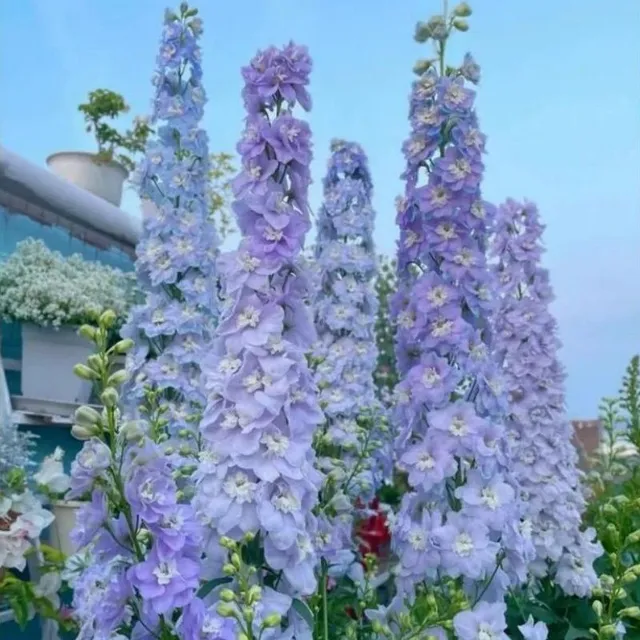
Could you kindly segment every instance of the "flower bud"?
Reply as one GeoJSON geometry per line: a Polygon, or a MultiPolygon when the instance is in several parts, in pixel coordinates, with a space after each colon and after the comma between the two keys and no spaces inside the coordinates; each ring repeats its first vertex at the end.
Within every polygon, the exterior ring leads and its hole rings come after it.
{"type": "Polygon", "coordinates": [[[600,632],[600,638],[614,638],[617,634],[617,630],[616,625],[610,624],[601,627],[600,632]]]}
{"type": "Polygon", "coordinates": [[[89,427],[94,426],[100,423],[101,417],[99,413],[95,410],[89,406],[83,405],[78,408],[75,413],[74,418],[75,422],[81,425],[89,427]]]}
{"type": "Polygon", "coordinates": [[[226,588],[220,591],[220,597],[223,601],[228,603],[233,602],[236,600],[236,594],[230,589],[226,588]]]}
{"type": "Polygon", "coordinates": [[[227,563],[225,564],[224,564],[222,569],[224,574],[230,576],[235,575],[237,571],[235,567],[231,564],[227,563]]]}
{"type": "Polygon", "coordinates": [[[627,545],[636,544],[640,542],[640,529],[638,529],[627,536],[625,543],[627,545]]]}
{"type": "Polygon", "coordinates": [[[640,617],[640,607],[636,606],[624,608],[619,611],[619,617],[626,617],[638,620],[640,617]]]}
{"type": "Polygon", "coordinates": [[[416,25],[415,29],[414,40],[419,43],[423,43],[427,41],[431,36],[431,31],[428,23],[420,21],[416,25]]]}
{"type": "Polygon", "coordinates": [[[277,613],[273,613],[265,617],[262,623],[262,628],[275,628],[281,625],[281,615],[277,613]]]}
{"type": "Polygon", "coordinates": [[[77,364],[73,367],[73,371],[76,376],[84,380],[91,381],[97,380],[99,378],[99,374],[91,369],[87,366],[83,364],[77,364]]]}
{"type": "Polygon", "coordinates": [[[247,593],[247,603],[251,605],[256,603],[261,600],[262,596],[262,588],[258,585],[252,585],[247,593]]]}
{"type": "Polygon", "coordinates": [[[243,537],[243,541],[246,543],[250,543],[254,540],[256,536],[255,532],[251,531],[249,531],[245,533],[243,537]]]}
{"type": "Polygon", "coordinates": [[[423,59],[419,59],[415,64],[413,68],[414,73],[419,76],[428,71],[432,64],[432,60],[423,59]]]}
{"type": "Polygon", "coordinates": [[[117,318],[116,314],[113,310],[109,309],[102,313],[99,319],[98,323],[100,327],[108,330],[114,325],[117,318]]]}
{"type": "Polygon", "coordinates": [[[231,563],[236,569],[240,569],[241,565],[241,560],[240,556],[237,552],[233,552],[235,553],[232,553],[230,559],[231,563]]]}
{"type": "Polygon", "coordinates": [[[250,624],[253,622],[254,616],[254,610],[250,607],[243,607],[242,611],[245,621],[250,624]]]}
{"type": "Polygon", "coordinates": [[[216,610],[218,614],[222,617],[234,617],[236,612],[235,608],[231,604],[224,602],[222,602],[217,604],[216,610]]]}
{"type": "Polygon", "coordinates": [[[456,19],[452,23],[454,27],[455,28],[459,31],[464,32],[468,31],[469,27],[468,22],[464,20],[460,19],[456,19]]]}
{"type": "Polygon", "coordinates": [[[104,406],[108,408],[113,408],[117,406],[119,402],[119,395],[117,391],[114,387],[107,387],[100,396],[100,399],[104,406]]]}
{"type": "Polygon", "coordinates": [[[126,354],[134,345],[134,341],[129,338],[118,341],[112,348],[114,353],[119,354],[126,354]]]}
{"type": "Polygon", "coordinates": [[[224,548],[231,550],[235,549],[237,545],[235,541],[230,538],[226,536],[222,536],[219,541],[221,546],[224,548]]]}
{"type": "Polygon", "coordinates": [[[243,632],[241,632],[238,636],[238,640],[250,640],[248,636],[243,632]]]}
{"type": "Polygon", "coordinates": [[[453,15],[459,17],[468,17],[472,14],[472,10],[470,6],[466,2],[462,2],[456,6],[453,10],[453,15]]]}
{"type": "Polygon", "coordinates": [[[592,602],[592,607],[594,611],[598,617],[599,618],[601,617],[603,609],[603,603],[599,600],[594,600],[593,604],[592,602]]]}
{"type": "Polygon", "coordinates": [[[116,387],[121,385],[127,380],[128,376],[127,372],[123,369],[122,369],[115,372],[109,377],[107,381],[107,385],[116,387]]]}
{"type": "Polygon", "coordinates": [[[137,421],[129,421],[124,423],[120,430],[120,432],[124,438],[128,442],[132,442],[139,439],[144,435],[144,431],[137,421]]]}
{"type": "Polygon", "coordinates": [[[95,341],[96,334],[97,332],[96,328],[90,325],[84,324],[79,328],[78,333],[83,337],[91,341],[95,341]]]}
{"type": "Polygon", "coordinates": [[[89,426],[74,424],[71,429],[71,435],[75,438],[82,441],[87,440],[99,433],[99,428],[96,426],[89,426]]]}

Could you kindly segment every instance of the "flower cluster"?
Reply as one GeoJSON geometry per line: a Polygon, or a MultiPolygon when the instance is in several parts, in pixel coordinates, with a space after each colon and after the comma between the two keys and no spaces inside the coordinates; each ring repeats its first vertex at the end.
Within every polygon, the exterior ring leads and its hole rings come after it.
{"type": "Polygon", "coordinates": [[[101,317],[98,327],[82,326],[80,332],[96,344],[97,352],[85,365],[76,365],[75,370],[79,376],[96,381],[104,409],[100,413],[88,406],[77,409],[72,434],[85,441],[72,466],[68,498],[89,498],[79,510],[71,537],[72,544],[87,558],[73,582],[74,595],[73,606],[79,629],[78,639],[134,638],[144,640],[160,637],[170,639],[177,638],[175,626],[187,618],[200,584],[200,564],[202,552],[202,530],[191,505],[181,503],[175,471],[163,450],[153,439],[166,421],[165,410],[160,403],[160,393],[148,389],[141,410],[144,420],[124,422],[117,407],[120,399],[119,388],[126,377],[124,370],[113,372],[115,357],[129,350],[133,343],[125,339],[108,349],[107,336],[114,317],[107,312],[101,317]]]}
{"type": "Polygon", "coordinates": [[[43,508],[40,499],[29,490],[23,487],[22,490],[0,493],[0,568],[6,568],[24,570],[26,563],[26,553],[31,549],[42,533],[54,520],[53,514],[43,508]]]}
{"type": "Polygon", "coordinates": [[[98,328],[85,327],[81,330],[96,344],[99,353],[89,358],[87,365],[75,367],[78,375],[97,382],[105,408],[101,415],[86,406],[78,411],[72,433],[86,442],[73,464],[70,497],[91,496],[78,515],[73,537],[77,548],[91,547],[91,562],[74,583],[74,605],[80,625],[79,639],[123,637],[144,640],[161,637],[188,640],[218,638],[225,621],[201,613],[202,602],[196,595],[200,582],[203,541],[202,526],[189,500],[199,443],[194,424],[205,401],[199,366],[209,339],[217,309],[214,264],[217,242],[214,225],[208,218],[206,194],[208,157],[206,133],[198,127],[205,101],[198,38],[202,29],[195,9],[182,2],[179,15],[166,12],[158,65],[153,121],[157,126],[157,139],[150,142],[137,174],[145,213],[144,231],[138,247],[137,274],[146,295],[145,304],[134,309],[122,335],[131,336],[108,349],[103,337],[111,321],[105,313],[98,328]],[[127,407],[137,419],[123,423],[117,409],[121,398],[117,388],[128,376],[127,407]],[[113,373],[113,356],[128,351],[127,369],[113,373]]]}
{"type": "MultiPolygon", "coordinates": [[[[271,48],[259,52],[242,71],[245,82],[243,97],[248,112],[244,134],[238,146],[243,168],[233,182],[235,215],[242,237],[238,249],[220,257],[225,303],[212,355],[207,359],[205,372],[208,401],[199,430],[207,446],[198,473],[197,504],[216,534],[208,554],[215,556],[214,546],[223,540],[235,543],[255,533],[252,545],[258,558],[253,581],[269,587],[278,586],[281,605],[277,612],[284,616],[291,605],[291,596],[311,594],[316,588],[314,539],[316,523],[312,513],[321,483],[321,475],[314,469],[313,434],[322,417],[317,401],[315,387],[305,356],[316,336],[305,301],[307,283],[298,259],[310,224],[307,190],[310,182],[311,136],[308,124],[292,115],[296,102],[308,110],[311,102],[306,90],[312,63],[305,49],[292,43],[281,49],[271,48]]],[[[223,607],[246,631],[253,625],[260,635],[259,622],[223,607]]],[[[293,625],[297,615],[292,608],[288,624],[293,625]]],[[[237,581],[230,591],[244,589],[237,581]]]]}
{"type": "MultiPolygon", "coordinates": [[[[484,252],[496,209],[481,198],[485,136],[481,133],[473,105],[475,93],[468,83],[478,81],[477,66],[468,55],[459,69],[444,65],[444,45],[451,31],[461,24],[456,14],[469,9],[461,5],[449,16],[440,16],[427,23],[437,51],[436,65],[422,64],[410,100],[411,135],[403,147],[407,160],[405,197],[400,200],[397,219],[401,234],[398,253],[399,289],[392,303],[398,328],[396,350],[401,381],[396,390],[395,422],[398,465],[405,473],[410,489],[404,498],[393,528],[393,546],[399,558],[397,585],[410,598],[416,584],[449,578],[462,580],[472,606],[482,601],[500,602],[508,585],[524,581],[532,547],[523,524],[515,485],[507,470],[508,455],[502,420],[507,400],[499,370],[490,357],[488,321],[495,309],[494,285],[484,252]]],[[[482,616],[472,611],[460,638],[478,638],[470,631],[482,616]]],[[[504,625],[504,617],[497,614],[495,637],[504,625]]]]}
{"type": "Polygon", "coordinates": [[[389,466],[390,452],[384,449],[379,426],[384,423],[373,377],[377,359],[374,331],[377,300],[372,281],[376,267],[372,234],[375,214],[371,205],[372,184],[366,157],[360,145],[334,139],[324,186],[325,199],[317,217],[316,257],[318,265],[318,293],[314,301],[315,325],[319,337],[314,349],[315,379],[320,391],[320,403],[326,418],[323,428],[317,432],[315,444],[319,467],[326,475],[326,483],[321,496],[323,503],[343,504],[331,519],[324,514],[320,520],[319,550],[336,571],[349,564],[354,514],[353,503],[356,498],[369,502],[385,471],[375,458],[389,466]]]}
{"type": "Polygon", "coordinates": [[[65,258],[60,252],[50,250],[41,240],[29,238],[19,242],[15,251],[0,266],[0,316],[3,320],[31,323],[43,326],[59,327],[65,325],[77,326],[96,318],[107,309],[113,309],[120,320],[124,318],[133,299],[133,283],[129,276],[120,270],[94,261],[85,260],[79,253],[65,258]]]}
{"type": "Polygon", "coordinates": [[[519,483],[536,550],[536,558],[531,568],[534,575],[541,578],[549,572],[566,593],[583,597],[591,591],[597,580],[592,564],[602,551],[601,545],[593,543],[594,529],[580,530],[585,505],[577,467],[578,457],[573,441],[573,429],[565,414],[564,391],[565,374],[557,355],[560,345],[557,335],[557,324],[549,309],[553,297],[548,271],[539,265],[544,250],[541,239],[544,228],[539,219],[537,207],[533,203],[508,200],[500,208],[492,247],[502,294],[501,308],[495,317],[495,348],[497,361],[503,363],[506,385],[511,399],[507,427],[511,445],[511,470],[519,483]]]}
{"type": "Polygon", "coordinates": [[[208,213],[208,137],[200,126],[206,98],[202,83],[201,53],[198,40],[202,29],[196,10],[182,6],[180,16],[167,12],[154,82],[155,94],[152,122],[158,134],[148,144],[145,156],[137,170],[137,178],[144,214],[143,233],[138,245],[136,267],[138,278],[146,298],[142,305],[134,308],[122,335],[134,339],[135,347],[127,362],[127,370],[131,378],[130,400],[142,400],[147,384],[164,391],[171,450],[181,451],[185,462],[197,447],[196,431],[199,407],[204,406],[205,397],[200,378],[200,364],[209,343],[218,312],[215,261],[219,245],[214,223],[208,213]]]}

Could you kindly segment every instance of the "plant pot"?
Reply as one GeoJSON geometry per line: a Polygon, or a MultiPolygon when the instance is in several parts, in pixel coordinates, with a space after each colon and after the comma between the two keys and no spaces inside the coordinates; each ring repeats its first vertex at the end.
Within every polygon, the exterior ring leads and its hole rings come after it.
{"type": "Polygon", "coordinates": [[[119,207],[122,199],[123,185],[128,176],[128,171],[119,163],[115,161],[104,162],[97,159],[97,155],[84,152],[61,152],[50,155],[46,160],[47,164],[53,173],[79,187],[119,207]]]}
{"type": "Polygon", "coordinates": [[[57,330],[50,327],[42,327],[31,324],[22,324],[22,396],[33,399],[82,404],[88,402],[92,388],[91,382],[78,378],[73,371],[73,367],[79,363],[84,364],[94,350],[93,345],[77,333],[75,327],[63,327],[57,330]]]}
{"type": "Polygon", "coordinates": [[[80,501],[67,501],[61,500],[51,502],[51,510],[55,517],[50,529],[50,540],[51,546],[59,550],[67,556],[71,556],[77,551],[70,538],[70,534],[75,525],[77,512],[84,503],[80,501]]]}

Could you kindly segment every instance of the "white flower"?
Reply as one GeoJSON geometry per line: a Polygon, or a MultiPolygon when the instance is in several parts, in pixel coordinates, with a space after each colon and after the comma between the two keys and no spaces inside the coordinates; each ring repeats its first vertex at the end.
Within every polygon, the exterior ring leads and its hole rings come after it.
{"type": "Polygon", "coordinates": [[[62,459],[64,454],[63,450],[58,446],[53,454],[45,457],[39,470],[34,476],[34,480],[40,485],[44,486],[53,493],[60,494],[66,493],[70,486],[70,477],[65,473],[62,459]]]}
{"type": "Polygon", "coordinates": [[[0,264],[0,317],[9,321],[28,322],[45,326],[78,325],[89,320],[93,314],[98,314],[107,309],[113,309],[118,317],[125,317],[133,296],[133,277],[118,269],[93,261],[85,260],[79,253],[65,258],[61,253],[51,250],[40,240],[29,238],[18,244],[16,251],[0,264]]]}

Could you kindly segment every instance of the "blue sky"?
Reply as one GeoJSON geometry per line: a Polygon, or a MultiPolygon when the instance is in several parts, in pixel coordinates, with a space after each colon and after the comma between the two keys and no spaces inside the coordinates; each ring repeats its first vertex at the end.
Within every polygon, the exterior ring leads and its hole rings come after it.
{"type": "MultiPolygon", "coordinates": [[[[489,137],[485,195],[496,203],[509,196],[536,200],[547,225],[547,262],[558,299],[554,307],[565,346],[561,354],[568,371],[568,405],[572,418],[594,417],[600,396],[616,392],[627,360],[640,350],[640,184],[640,5],[637,0],[544,0],[516,1],[476,0],[469,33],[458,35],[451,47],[452,62],[471,50],[484,69],[477,105],[482,126],[489,137]]],[[[404,167],[400,147],[407,133],[407,99],[415,60],[426,55],[412,39],[413,24],[439,10],[439,0],[201,0],[200,7],[206,30],[203,43],[206,87],[210,99],[205,120],[213,150],[232,151],[242,128],[240,67],[261,47],[293,40],[308,45],[315,64],[311,88],[315,107],[310,117],[316,148],[312,205],[320,204],[320,184],[332,136],[359,141],[368,152],[376,189],[378,249],[390,254],[395,247],[394,197],[403,190],[398,176],[404,167]]],[[[77,106],[91,89],[103,87],[123,93],[136,115],[148,113],[154,63],[165,0],[23,0],[5,3],[0,29],[0,76],[4,89],[0,103],[0,139],[9,148],[40,165],[55,150],[92,150],[92,140],[85,134],[77,106]]],[[[127,194],[123,208],[136,211],[135,195],[127,194]]]]}

